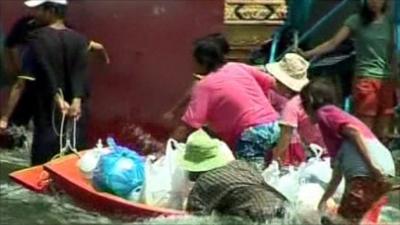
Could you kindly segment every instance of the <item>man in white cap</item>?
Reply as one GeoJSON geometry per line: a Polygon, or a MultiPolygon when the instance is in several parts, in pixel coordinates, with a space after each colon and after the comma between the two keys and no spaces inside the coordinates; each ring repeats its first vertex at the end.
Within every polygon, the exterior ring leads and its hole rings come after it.
{"type": "Polygon", "coordinates": [[[87,48],[89,41],[82,35],[71,29],[67,28],[64,22],[67,5],[67,0],[27,0],[24,4],[33,9],[33,13],[36,22],[44,26],[32,32],[28,43],[26,52],[23,60],[24,64],[22,69],[31,80],[34,80],[34,100],[36,106],[33,113],[33,119],[35,128],[32,149],[31,163],[34,165],[42,164],[50,160],[58,151],[59,147],[58,138],[53,130],[53,109],[56,105],[60,112],[72,118],[79,119],[82,113],[82,117],[77,124],[77,149],[84,148],[85,136],[85,116],[86,109],[82,105],[88,97],[88,91],[85,84],[87,75],[87,48]]]}

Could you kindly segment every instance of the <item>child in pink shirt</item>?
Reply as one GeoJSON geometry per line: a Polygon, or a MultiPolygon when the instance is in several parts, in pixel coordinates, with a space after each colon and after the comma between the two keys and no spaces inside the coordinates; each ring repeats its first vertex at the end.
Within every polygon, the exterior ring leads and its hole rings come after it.
{"type": "Polygon", "coordinates": [[[276,63],[267,64],[267,71],[276,78],[278,88],[283,95],[279,95],[275,93],[270,94],[271,101],[276,108],[280,109],[281,116],[280,121],[281,134],[278,143],[274,150],[274,159],[285,165],[297,165],[306,160],[306,156],[303,145],[303,141],[307,145],[313,143],[317,144],[324,148],[324,144],[317,125],[312,124],[305,112],[302,106],[300,97],[298,94],[304,85],[308,84],[307,73],[309,63],[299,55],[291,53],[286,55],[282,60],[276,63]],[[282,99],[291,99],[284,101],[282,99]]]}
{"type": "Polygon", "coordinates": [[[333,195],[344,175],[346,182],[345,192],[342,198],[338,212],[342,217],[349,220],[354,224],[358,224],[361,220],[366,212],[390,189],[391,185],[385,181],[384,176],[394,176],[395,170],[393,160],[389,151],[375,136],[368,127],[355,117],[347,113],[334,105],[335,101],[335,94],[332,84],[322,81],[315,81],[306,86],[301,93],[302,102],[311,119],[319,124],[321,132],[328,149],[329,154],[332,159],[332,164],[334,171],[330,182],[319,204],[319,209],[325,209],[327,200],[333,195]]]}
{"type": "Polygon", "coordinates": [[[313,124],[305,111],[299,94],[290,99],[285,106],[281,114],[280,124],[281,126],[281,137],[275,150],[275,155],[280,162],[284,165],[298,165],[306,160],[306,154],[304,149],[307,149],[310,144],[316,144],[325,149],[325,145],[318,124],[313,124]],[[292,138],[291,143],[288,142],[289,138],[292,138]]]}

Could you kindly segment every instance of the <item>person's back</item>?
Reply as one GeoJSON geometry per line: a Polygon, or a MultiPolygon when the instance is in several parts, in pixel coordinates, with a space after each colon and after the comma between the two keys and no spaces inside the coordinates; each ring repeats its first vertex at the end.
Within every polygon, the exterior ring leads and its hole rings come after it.
{"type": "Polygon", "coordinates": [[[285,198],[274,189],[266,184],[262,176],[254,167],[250,166],[247,162],[236,160],[225,166],[212,170],[201,175],[196,182],[189,196],[187,210],[198,215],[207,215],[215,211],[221,214],[245,217],[247,217],[255,221],[263,222],[279,215],[285,201],[285,198]],[[201,203],[197,202],[201,198],[201,203]]]}
{"type": "MultiPolygon", "coordinates": [[[[52,156],[56,154],[59,147],[57,139],[52,127],[54,126],[54,109],[56,105],[54,101],[56,95],[60,95],[67,103],[72,104],[75,99],[84,102],[88,94],[85,87],[87,68],[87,40],[83,36],[72,30],[68,29],[56,29],[48,26],[39,29],[33,32],[29,41],[25,61],[29,68],[24,69],[34,80],[35,108],[33,113],[33,117],[35,128],[35,134],[32,149],[32,164],[39,164],[50,160],[52,156]]],[[[78,121],[77,128],[77,148],[81,149],[85,148],[86,122],[86,111],[83,106],[82,111],[83,118],[78,121]]],[[[55,116],[55,122],[58,122],[58,116],[55,116]]]]}
{"type": "Polygon", "coordinates": [[[47,97],[53,97],[55,89],[61,89],[66,100],[69,102],[75,97],[85,97],[88,93],[83,89],[84,85],[83,83],[86,78],[86,58],[88,42],[85,37],[70,29],[56,29],[49,27],[44,27],[33,32],[30,42],[31,49],[33,52],[33,57],[38,57],[37,62],[33,68],[33,72],[42,93],[52,95],[47,97]],[[45,90],[49,91],[51,93],[44,93],[45,90]]]}
{"type": "Polygon", "coordinates": [[[183,123],[173,133],[174,138],[183,142],[192,129],[199,129],[205,126],[217,137],[221,139],[229,145],[239,159],[251,162],[261,170],[264,166],[264,157],[274,146],[279,136],[278,114],[273,108],[267,97],[268,92],[272,89],[276,88],[275,78],[253,67],[239,63],[225,63],[221,48],[212,41],[206,39],[202,39],[195,42],[193,53],[194,70],[196,74],[200,74],[204,76],[202,80],[196,84],[192,90],[191,99],[187,109],[182,119],[183,123]]]}
{"type": "MultiPolygon", "coordinates": [[[[207,89],[213,94],[209,96],[207,103],[208,110],[207,119],[208,125],[220,136],[231,145],[234,140],[247,128],[254,125],[271,122],[277,119],[278,115],[269,102],[262,88],[251,74],[252,70],[246,65],[238,63],[227,63],[217,71],[212,73],[201,81],[196,88],[197,91],[207,89]]],[[[271,80],[270,89],[274,85],[271,80]]]]}

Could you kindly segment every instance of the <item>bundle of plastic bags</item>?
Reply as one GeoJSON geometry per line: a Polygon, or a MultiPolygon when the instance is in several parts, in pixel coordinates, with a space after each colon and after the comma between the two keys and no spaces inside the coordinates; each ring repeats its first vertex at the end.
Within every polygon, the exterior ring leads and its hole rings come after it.
{"type": "Polygon", "coordinates": [[[138,201],[145,178],[144,169],[144,158],[138,154],[136,152],[125,147],[120,146],[115,143],[114,139],[108,137],[107,142],[111,153],[101,155],[96,167],[93,172],[93,177],[92,182],[96,190],[106,192],[134,201],[138,201]]]}
{"type": "MultiPolygon", "coordinates": [[[[301,207],[317,209],[318,204],[331,178],[333,172],[331,167],[329,158],[322,158],[323,149],[315,145],[310,147],[314,153],[315,157],[310,158],[306,163],[303,163],[297,168],[291,166],[288,168],[280,169],[278,164],[275,160],[271,164],[262,174],[266,182],[286,197],[290,202],[295,203],[301,207]]],[[[334,196],[334,199],[340,199],[344,191],[344,183],[343,179],[334,196]]]]}
{"type": "Polygon", "coordinates": [[[299,183],[300,179],[299,174],[299,170],[297,170],[292,166],[288,167],[286,171],[284,171],[279,168],[279,164],[274,160],[270,165],[262,174],[266,183],[273,187],[288,199],[288,201],[293,202],[295,201],[299,187],[299,183]]]}
{"type": "Polygon", "coordinates": [[[189,192],[188,187],[189,182],[187,174],[177,163],[177,157],[180,152],[184,150],[185,146],[184,144],[179,143],[172,139],[169,139],[167,145],[165,155],[154,161],[154,157],[149,156],[146,161],[145,166],[145,175],[146,179],[144,185],[141,196],[141,202],[145,203],[145,204],[159,207],[175,209],[183,209],[183,206],[189,192]]]}

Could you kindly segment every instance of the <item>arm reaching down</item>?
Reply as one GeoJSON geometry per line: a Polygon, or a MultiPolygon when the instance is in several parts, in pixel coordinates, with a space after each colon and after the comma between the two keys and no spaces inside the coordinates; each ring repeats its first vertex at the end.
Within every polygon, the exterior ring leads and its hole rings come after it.
{"type": "Polygon", "coordinates": [[[342,179],[343,175],[338,166],[335,166],[333,170],[333,172],[332,177],[324,194],[322,197],[318,206],[318,208],[320,211],[324,211],[326,207],[328,199],[331,198],[337,189],[342,179]]]}
{"type": "Polygon", "coordinates": [[[76,56],[75,63],[70,76],[67,77],[70,79],[71,88],[73,97],[69,111],[69,116],[76,118],[79,118],[81,115],[81,109],[82,99],[85,95],[85,83],[87,79],[88,67],[88,60],[87,62],[88,57],[87,52],[85,49],[86,43],[82,41],[80,44],[79,50],[77,51],[76,56]]]}
{"type": "Polygon", "coordinates": [[[281,163],[284,158],[287,150],[290,144],[291,139],[294,128],[286,125],[281,125],[281,135],[278,141],[278,143],[276,147],[273,152],[274,158],[276,160],[281,163]]]}

